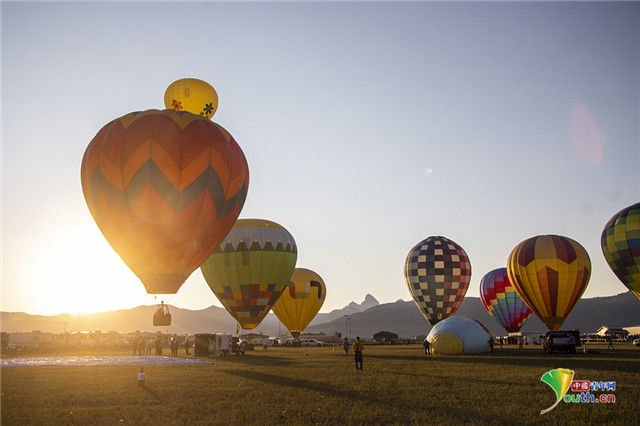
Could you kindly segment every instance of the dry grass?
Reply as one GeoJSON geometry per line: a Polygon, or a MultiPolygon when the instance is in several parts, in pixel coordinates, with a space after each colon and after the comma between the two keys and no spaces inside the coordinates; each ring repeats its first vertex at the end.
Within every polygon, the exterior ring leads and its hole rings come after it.
{"type": "Polygon", "coordinates": [[[137,387],[137,366],[6,368],[2,370],[2,425],[14,424],[161,423],[236,423],[441,423],[519,423],[599,423],[638,424],[640,419],[638,412],[640,381],[640,350],[627,344],[614,353],[603,352],[599,355],[562,355],[546,357],[537,346],[499,350],[486,355],[425,358],[419,346],[369,346],[365,348],[365,371],[355,371],[352,357],[346,357],[342,351],[329,348],[309,348],[307,357],[304,348],[271,348],[265,351],[260,348],[241,357],[214,358],[217,364],[185,366],[147,366],[148,387],[137,387]],[[539,417],[538,412],[555,402],[554,393],[539,379],[546,370],[560,367],[575,369],[577,379],[617,381],[616,404],[561,404],[549,414],[539,417]]]}

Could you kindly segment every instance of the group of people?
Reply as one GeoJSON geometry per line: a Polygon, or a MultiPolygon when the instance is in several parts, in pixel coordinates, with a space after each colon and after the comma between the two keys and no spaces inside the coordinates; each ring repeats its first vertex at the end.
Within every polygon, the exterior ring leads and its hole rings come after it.
{"type": "Polygon", "coordinates": [[[162,355],[162,342],[160,337],[154,338],[139,337],[133,340],[133,355],[152,355],[152,350],[155,346],[155,355],[162,355]]]}
{"type": "MultiPolygon", "coordinates": [[[[352,347],[354,352],[354,356],[355,366],[357,370],[363,370],[363,351],[364,345],[360,338],[356,337],[355,341],[353,343],[352,347]]],[[[343,348],[345,352],[345,355],[348,355],[349,353],[350,346],[348,338],[345,337],[343,341],[343,348]]]]}
{"type": "MultiPolygon", "coordinates": [[[[133,339],[132,343],[134,355],[151,355],[154,348],[155,348],[155,355],[163,356],[163,337],[159,335],[155,338],[149,337],[140,337],[133,339]]],[[[171,356],[177,357],[180,346],[180,339],[176,336],[170,337],[169,345],[171,353],[171,356]]],[[[184,346],[187,357],[189,353],[190,344],[189,340],[185,338],[184,341],[184,346]]]]}

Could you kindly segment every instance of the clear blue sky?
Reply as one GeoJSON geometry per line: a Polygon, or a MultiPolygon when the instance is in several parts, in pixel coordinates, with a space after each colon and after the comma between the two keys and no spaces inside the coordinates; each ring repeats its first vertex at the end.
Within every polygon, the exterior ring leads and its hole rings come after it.
{"type": "MultiPolygon", "coordinates": [[[[244,150],[251,172],[249,194],[241,217],[269,218],[289,228],[299,246],[298,264],[322,274],[328,287],[324,312],[371,294],[384,302],[410,298],[403,276],[404,258],[414,244],[430,235],[445,235],[464,247],[470,257],[473,271],[468,296],[478,296],[479,279],[491,269],[504,266],[509,252],[519,241],[537,234],[556,233],[579,240],[591,255],[594,272],[585,296],[611,295],[626,290],[606,265],[599,246],[600,231],[610,216],[640,199],[640,55],[640,5],[636,3],[327,3],[2,3],[2,310],[42,313],[121,308],[154,301],[99,234],[82,197],[79,169],[84,149],[98,130],[110,120],[135,110],[163,107],[163,91],[175,78],[196,77],[210,82],[220,94],[220,107],[213,119],[229,130],[244,150]]],[[[219,303],[197,270],[170,303],[198,309],[219,303]]]]}

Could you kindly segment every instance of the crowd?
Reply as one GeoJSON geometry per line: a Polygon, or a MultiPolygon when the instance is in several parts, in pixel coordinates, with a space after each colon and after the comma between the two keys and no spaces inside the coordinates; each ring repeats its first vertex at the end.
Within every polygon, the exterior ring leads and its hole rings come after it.
{"type": "MultiPolygon", "coordinates": [[[[166,338],[160,335],[153,337],[138,337],[131,339],[132,346],[134,355],[152,355],[153,350],[155,349],[154,355],[162,356],[165,345],[166,338]]],[[[189,352],[191,345],[188,338],[181,338],[175,335],[168,338],[168,346],[170,350],[170,356],[177,357],[180,346],[184,347],[187,356],[191,355],[189,352]]]]}

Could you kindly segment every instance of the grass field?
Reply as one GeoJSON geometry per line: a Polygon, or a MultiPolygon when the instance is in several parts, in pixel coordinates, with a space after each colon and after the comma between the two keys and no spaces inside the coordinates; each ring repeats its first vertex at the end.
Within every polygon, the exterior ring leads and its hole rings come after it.
{"type": "Polygon", "coordinates": [[[425,358],[422,348],[417,346],[366,346],[364,353],[364,371],[355,371],[352,357],[331,348],[309,348],[306,357],[304,348],[259,348],[240,357],[212,358],[217,364],[185,366],[147,366],[147,387],[137,386],[137,366],[63,367],[23,367],[2,369],[1,420],[3,425],[21,424],[154,423],[158,424],[217,423],[295,423],[472,423],[476,424],[593,423],[640,424],[640,350],[629,345],[619,345],[615,354],[600,350],[602,354],[586,355],[582,354],[545,356],[538,346],[505,349],[482,355],[425,358]],[[575,370],[575,379],[617,381],[614,404],[561,404],[543,417],[537,413],[555,402],[554,392],[539,379],[548,370],[561,367],[575,370]]]}

